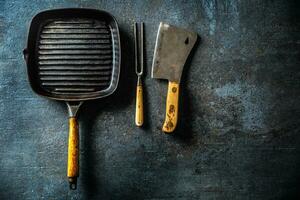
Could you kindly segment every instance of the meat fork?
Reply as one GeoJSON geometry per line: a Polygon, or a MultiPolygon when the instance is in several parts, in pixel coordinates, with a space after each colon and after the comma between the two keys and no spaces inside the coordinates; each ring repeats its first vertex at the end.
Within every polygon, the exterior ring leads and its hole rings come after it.
{"type": "Polygon", "coordinates": [[[138,127],[142,126],[144,121],[143,110],[143,96],[142,79],[144,64],[144,23],[140,23],[140,35],[138,39],[138,25],[136,22],[134,25],[134,31],[135,51],[135,70],[138,80],[137,78],[136,98],[136,106],[135,119],[135,123],[138,127]],[[138,56],[139,57],[141,58],[139,60],[138,56]]]}

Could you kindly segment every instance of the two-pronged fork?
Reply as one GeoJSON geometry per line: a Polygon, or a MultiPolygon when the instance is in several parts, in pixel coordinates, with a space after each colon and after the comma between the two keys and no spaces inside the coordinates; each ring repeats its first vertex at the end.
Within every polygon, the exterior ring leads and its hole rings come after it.
{"type": "Polygon", "coordinates": [[[138,25],[136,22],[134,25],[134,31],[135,51],[135,71],[138,78],[137,82],[136,97],[136,105],[135,122],[136,126],[142,126],[144,121],[143,110],[143,94],[142,81],[141,79],[143,74],[144,62],[143,63],[144,57],[144,48],[144,23],[140,23],[140,35],[138,39],[138,25]],[[141,58],[139,60],[138,56],[139,57],[141,58]]]}

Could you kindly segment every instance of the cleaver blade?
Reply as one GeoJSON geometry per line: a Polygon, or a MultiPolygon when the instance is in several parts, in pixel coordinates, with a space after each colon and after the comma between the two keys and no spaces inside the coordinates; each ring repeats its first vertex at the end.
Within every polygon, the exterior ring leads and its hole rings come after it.
{"type": "Polygon", "coordinates": [[[188,57],[197,40],[198,35],[194,32],[189,31],[185,29],[180,28],[161,22],[159,26],[156,42],[154,53],[152,68],[152,75],[151,73],[152,78],[162,79],[166,79],[170,81],[179,83],[180,81],[183,68],[188,57]]]}

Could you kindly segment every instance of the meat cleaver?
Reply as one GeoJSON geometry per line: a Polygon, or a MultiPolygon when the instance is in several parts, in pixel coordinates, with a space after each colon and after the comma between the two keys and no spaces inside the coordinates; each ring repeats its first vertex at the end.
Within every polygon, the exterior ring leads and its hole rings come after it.
{"type": "Polygon", "coordinates": [[[154,53],[152,68],[152,78],[162,79],[166,79],[169,81],[168,86],[168,91],[166,105],[166,112],[165,121],[162,130],[166,133],[172,133],[175,129],[177,124],[178,116],[179,85],[183,68],[188,57],[192,49],[196,42],[198,37],[197,33],[193,32],[180,28],[161,22],[159,26],[154,53]]]}

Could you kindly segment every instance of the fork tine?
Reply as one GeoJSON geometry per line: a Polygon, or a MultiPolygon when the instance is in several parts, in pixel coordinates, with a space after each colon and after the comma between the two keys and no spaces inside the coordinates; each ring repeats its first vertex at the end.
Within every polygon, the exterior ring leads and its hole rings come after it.
{"type": "Polygon", "coordinates": [[[137,42],[138,44],[137,31],[137,23],[134,23],[134,44],[135,42],[134,46],[135,50],[134,48],[135,54],[135,71],[137,75],[138,73],[138,48],[137,44],[138,46],[137,42]]]}
{"type": "Polygon", "coordinates": [[[144,64],[144,25],[143,21],[140,25],[141,29],[140,34],[140,72],[139,72],[142,76],[143,72],[144,64]]]}

